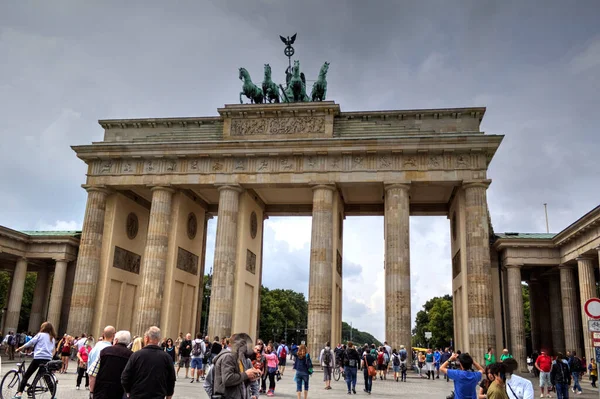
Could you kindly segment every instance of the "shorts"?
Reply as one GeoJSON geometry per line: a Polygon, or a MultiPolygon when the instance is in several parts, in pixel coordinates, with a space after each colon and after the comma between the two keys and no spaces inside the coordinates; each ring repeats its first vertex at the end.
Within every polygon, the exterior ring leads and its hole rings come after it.
{"type": "Polygon", "coordinates": [[[433,362],[427,362],[426,365],[426,370],[429,371],[434,371],[434,366],[433,362]]]}
{"type": "Polygon", "coordinates": [[[203,368],[203,364],[202,359],[201,357],[195,358],[197,357],[193,357],[191,360],[191,368],[200,370],[203,368]]]}
{"type": "Polygon", "coordinates": [[[541,388],[546,387],[550,387],[552,386],[550,376],[550,372],[545,372],[541,371],[540,374],[540,381],[539,385],[541,388]]]}
{"type": "Polygon", "coordinates": [[[384,364],[378,364],[377,366],[377,370],[383,371],[387,370],[387,366],[384,364]]]}
{"type": "Polygon", "coordinates": [[[286,357],[280,357],[279,360],[279,365],[282,366],[286,366],[286,357]]]}
{"type": "Polygon", "coordinates": [[[332,368],[333,367],[327,366],[323,366],[324,377],[323,381],[329,381],[331,380],[332,368]]]}
{"type": "Polygon", "coordinates": [[[63,357],[69,357],[70,355],[70,353],[61,353],[61,357],[65,358],[63,357]]]}
{"type": "Polygon", "coordinates": [[[304,391],[308,391],[309,387],[309,375],[305,373],[296,373],[295,380],[296,378],[296,385],[297,389],[296,392],[302,392],[302,386],[304,383],[304,391]]]}
{"type": "Polygon", "coordinates": [[[396,373],[400,372],[400,365],[397,366],[395,365],[392,366],[394,373],[396,373]]]}
{"type": "Polygon", "coordinates": [[[190,364],[190,359],[189,355],[188,357],[181,356],[179,362],[179,367],[182,367],[189,368],[190,364]]]}

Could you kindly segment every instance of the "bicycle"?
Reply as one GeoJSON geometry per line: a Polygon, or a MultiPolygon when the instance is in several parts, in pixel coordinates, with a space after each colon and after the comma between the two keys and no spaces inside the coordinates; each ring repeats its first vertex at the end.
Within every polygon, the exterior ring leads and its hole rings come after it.
{"type": "Polygon", "coordinates": [[[343,377],[345,380],[345,374],[343,370],[339,367],[334,367],[333,374],[335,381],[339,381],[340,377],[343,377]]]}
{"type": "MultiPolygon", "coordinates": [[[[25,397],[35,399],[54,399],[56,394],[57,385],[57,381],[54,375],[55,371],[60,370],[62,363],[59,359],[54,361],[50,361],[45,364],[40,365],[36,374],[33,380],[30,384],[26,384],[25,397]]],[[[25,373],[25,362],[16,363],[17,368],[11,370],[4,376],[0,385],[0,399],[12,399],[18,391],[20,385],[25,373]]]]}

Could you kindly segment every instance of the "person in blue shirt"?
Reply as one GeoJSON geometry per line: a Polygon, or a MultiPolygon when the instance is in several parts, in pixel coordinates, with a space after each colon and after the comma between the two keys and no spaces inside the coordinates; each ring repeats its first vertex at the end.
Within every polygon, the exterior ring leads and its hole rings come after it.
{"type": "Polygon", "coordinates": [[[454,381],[454,399],[472,399],[477,398],[476,389],[482,377],[483,367],[473,360],[471,356],[467,353],[462,353],[458,356],[455,352],[449,359],[441,365],[440,370],[454,381]],[[448,369],[449,363],[454,361],[454,360],[458,359],[460,367],[460,370],[448,369]],[[474,365],[477,371],[470,371],[474,365]]]}
{"type": "Polygon", "coordinates": [[[435,367],[437,374],[436,379],[439,379],[440,364],[441,352],[439,349],[436,349],[434,353],[434,361],[435,367]]]}

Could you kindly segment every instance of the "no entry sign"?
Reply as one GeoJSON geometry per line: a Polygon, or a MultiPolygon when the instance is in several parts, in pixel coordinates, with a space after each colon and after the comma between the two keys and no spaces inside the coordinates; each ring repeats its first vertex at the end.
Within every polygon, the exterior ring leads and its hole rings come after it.
{"type": "Polygon", "coordinates": [[[600,319],[600,299],[598,298],[589,298],[591,299],[587,300],[584,306],[584,309],[588,317],[592,318],[593,319],[600,319]]]}

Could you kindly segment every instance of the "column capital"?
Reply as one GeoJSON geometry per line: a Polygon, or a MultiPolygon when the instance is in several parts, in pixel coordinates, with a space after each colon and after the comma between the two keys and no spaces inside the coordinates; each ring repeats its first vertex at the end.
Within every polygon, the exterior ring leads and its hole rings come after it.
{"type": "Polygon", "coordinates": [[[395,189],[397,188],[409,191],[411,187],[411,182],[409,181],[405,181],[407,182],[384,182],[384,190],[387,191],[391,189],[395,189]]]}
{"type": "Polygon", "coordinates": [[[575,265],[565,264],[559,264],[558,266],[559,270],[561,269],[565,269],[569,270],[570,269],[574,269],[575,265]]]}
{"type": "Polygon", "coordinates": [[[172,194],[176,192],[176,190],[172,187],[169,185],[148,185],[149,189],[150,187],[151,192],[158,191],[164,191],[168,192],[172,194]]]}
{"type": "Polygon", "coordinates": [[[320,183],[318,184],[311,184],[310,186],[313,191],[320,189],[325,189],[330,190],[335,192],[337,189],[337,188],[334,183],[320,183]]]}
{"type": "Polygon", "coordinates": [[[54,263],[63,262],[68,263],[73,260],[71,260],[67,258],[63,257],[56,257],[58,258],[54,258],[52,259],[56,262],[54,263]]]}
{"type": "Polygon", "coordinates": [[[228,190],[235,191],[239,193],[243,192],[245,190],[240,185],[236,184],[219,184],[215,185],[218,191],[220,192],[223,190],[228,190]]]}
{"type": "Polygon", "coordinates": [[[521,269],[524,265],[521,263],[513,263],[511,264],[507,264],[503,266],[507,269],[521,269]]]}
{"type": "Polygon", "coordinates": [[[576,261],[592,260],[596,260],[594,259],[596,258],[590,255],[580,255],[575,258],[576,261]]]}
{"type": "Polygon", "coordinates": [[[462,187],[466,189],[468,188],[472,188],[481,187],[487,189],[491,183],[491,179],[485,179],[483,180],[464,180],[462,183],[462,187]]]}
{"type": "Polygon", "coordinates": [[[103,185],[90,185],[84,184],[80,186],[85,189],[88,193],[93,192],[98,192],[102,193],[106,195],[110,194],[113,191],[103,185]]]}

